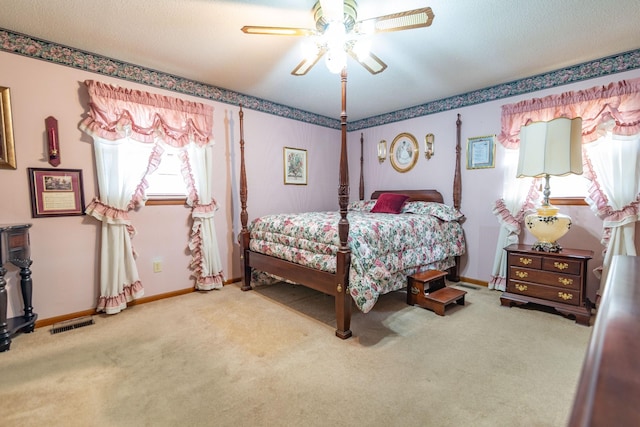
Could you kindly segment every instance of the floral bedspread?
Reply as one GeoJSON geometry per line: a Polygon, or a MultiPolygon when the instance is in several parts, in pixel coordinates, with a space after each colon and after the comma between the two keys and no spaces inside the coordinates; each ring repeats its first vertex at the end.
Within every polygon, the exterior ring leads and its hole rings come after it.
{"type": "MultiPolygon", "coordinates": [[[[365,313],[371,309],[380,295],[406,286],[406,275],[430,268],[445,269],[455,265],[452,257],[464,254],[465,250],[464,234],[459,219],[463,216],[446,205],[423,202],[409,202],[401,214],[388,214],[370,213],[371,201],[351,203],[347,217],[350,225],[349,244],[352,252],[349,276],[349,290],[358,308],[365,313]]],[[[339,246],[338,223],[341,215],[337,212],[311,212],[294,214],[275,214],[255,219],[250,225],[250,250],[280,258],[316,269],[334,273],[336,269],[336,254],[339,246]]]]}

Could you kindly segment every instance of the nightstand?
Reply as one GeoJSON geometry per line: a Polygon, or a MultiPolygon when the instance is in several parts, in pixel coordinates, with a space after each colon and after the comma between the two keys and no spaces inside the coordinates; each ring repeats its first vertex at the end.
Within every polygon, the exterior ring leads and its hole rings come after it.
{"type": "Polygon", "coordinates": [[[591,314],[591,303],[586,296],[587,263],[593,256],[593,251],[573,249],[563,249],[558,253],[550,253],[532,250],[530,245],[517,244],[506,247],[508,257],[507,288],[500,298],[503,306],[519,305],[533,303],[554,308],[558,312],[566,316],[573,316],[577,323],[589,326],[591,314]]]}

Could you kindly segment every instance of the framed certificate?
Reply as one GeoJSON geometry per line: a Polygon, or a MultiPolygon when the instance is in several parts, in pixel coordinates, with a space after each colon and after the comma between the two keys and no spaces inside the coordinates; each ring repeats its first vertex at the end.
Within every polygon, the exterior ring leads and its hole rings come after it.
{"type": "Polygon", "coordinates": [[[490,135],[488,136],[474,137],[468,139],[467,152],[467,169],[472,169],[491,168],[495,167],[495,135],[490,135]]]}
{"type": "Polygon", "coordinates": [[[28,168],[31,190],[32,217],[65,216],[84,215],[84,198],[82,178],[82,170],[76,169],[50,169],[28,168]]]}

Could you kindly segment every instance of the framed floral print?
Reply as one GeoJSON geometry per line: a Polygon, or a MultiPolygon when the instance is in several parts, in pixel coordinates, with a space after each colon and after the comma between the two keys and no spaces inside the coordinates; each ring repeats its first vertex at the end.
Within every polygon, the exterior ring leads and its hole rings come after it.
{"type": "Polygon", "coordinates": [[[303,149],[299,149],[287,147],[284,147],[284,184],[303,185],[307,185],[307,151],[303,149]]]}

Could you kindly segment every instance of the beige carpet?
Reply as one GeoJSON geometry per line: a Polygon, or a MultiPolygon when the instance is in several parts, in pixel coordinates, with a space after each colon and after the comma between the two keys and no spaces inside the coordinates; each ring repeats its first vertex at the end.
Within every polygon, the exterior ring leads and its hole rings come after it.
{"type": "Polygon", "coordinates": [[[383,296],[371,313],[365,315],[355,310],[352,323],[354,337],[344,342],[334,336],[333,299],[299,286],[279,284],[243,294],[235,284],[210,293],[194,293],[130,308],[115,316],[94,316],[96,324],[52,335],[47,327],[14,338],[10,352],[0,353],[0,425],[5,426],[557,426],[566,425],[591,330],[559,315],[526,309],[500,307],[499,293],[482,287],[460,288],[468,291],[465,306],[451,306],[443,318],[418,307],[406,306],[404,291],[383,296]]]}

